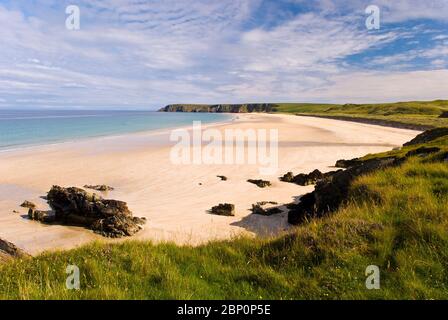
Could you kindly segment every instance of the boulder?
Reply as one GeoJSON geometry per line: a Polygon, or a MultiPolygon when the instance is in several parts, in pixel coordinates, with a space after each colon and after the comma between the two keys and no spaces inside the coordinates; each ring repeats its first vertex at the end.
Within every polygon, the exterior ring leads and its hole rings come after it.
{"type": "Polygon", "coordinates": [[[114,188],[106,185],[84,185],[84,188],[90,189],[103,192],[112,191],[114,190],[114,188]]]}
{"type": "Polygon", "coordinates": [[[217,177],[221,179],[222,181],[226,181],[229,179],[227,177],[222,175],[218,175],[217,177]]]}
{"type": "Polygon", "coordinates": [[[294,172],[287,172],[287,173],[283,175],[283,176],[279,178],[280,181],[292,183],[294,181],[294,177],[295,177],[293,173],[294,172]]]}
{"type": "Polygon", "coordinates": [[[355,159],[347,160],[341,159],[336,161],[335,167],[340,168],[348,168],[359,163],[359,159],[357,158],[353,158],[355,159]]]}
{"type": "Polygon", "coordinates": [[[55,215],[45,211],[37,210],[30,208],[28,212],[28,215],[29,219],[46,223],[51,223],[55,221],[55,215]]]}
{"type": "Polygon", "coordinates": [[[324,177],[322,173],[318,170],[317,169],[307,174],[299,174],[295,176],[293,182],[299,185],[304,186],[305,186],[317,183],[316,182],[324,177]]]}
{"type": "Polygon", "coordinates": [[[252,205],[252,209],[251,210],[253,214],[257,214],[267,216],[283,212],[277,206],[277,202],[265,201],[261,202],[257,202],[257,203],[252,205]]]}
{"type": "Polygon", "coordinates": [[[62,224],[77,225],[86,227],[104,236],[111,237],[115,237],[130,236],[142,229],[141,225],[147,221],[143,218],[135,218],[125,202],[121,201],[104,199],[95,193],[89,193],[82,189],[74,187],[66,188],[58,186],[53,186],[47,196],[47,200],[54,213],[53,215],[40,211],[34,210],[30,210],[29,215],[31,219],[46,222],[57,222],[62,224]]]}
{"type": "Polygon", "coordinates": [[[316,169],[316,170],[313,171],[307,174],[302,173],[294,176],[292,172],[287,173],[281,177],[280,178],[281,181],[294,183],[303,186],[312,185],[310,184],[315,184],[320,180],[333,174],[339,171],[332,171],[327,173],[323,173],[316,169]]]}
{"type": "Polygon", "coordinates": [[[0,262],[5,262],[10,260],[13,258],[22,258],[29,257],[30,255],[22,250],[12,243],[0,238],[0,262]]]}
{"type": "Polygon", "coordinates": [[[220,204],[211,208],[210,213],[218,215],[227,216],[234,216],[235,214],[235,208],[234,204],[224,203],[225,204],[220,204]]]}
{"type": "Polygon", "coordinates": [[[254,184],[261,188],[265,188],[266,187],[271,186],[271,182],[269,181],[258,179],[250,179],[246,181],[253,184],[254,184]]]}
{"type": "Polygon", "coordinates": [[[26,208],[32,208],[32,209],[36,208],[36,205],[32,202],[26,200],[19,206],[26,208]]]}

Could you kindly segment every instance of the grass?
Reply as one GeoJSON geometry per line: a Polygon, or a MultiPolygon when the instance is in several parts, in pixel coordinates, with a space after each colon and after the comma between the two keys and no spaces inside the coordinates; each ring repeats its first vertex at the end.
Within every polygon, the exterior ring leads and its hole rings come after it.
{"type": "Polygon", "coordinates": [[[443,111],[448,111],[448,100],[437,100],[433,101],[416,101],[378,104],[344,104],[344,105],[330,104],[283,103],[277,104],[276,111],[282,113],[305,114],[323,116],[341,117],[349,119],[352,118],[357,118],[395,122],[399,123],[431,127],[443,127],[448,126],[448,118],[439,118],[443,111]]]}
{"type": "MultiPolygon", "coordinates": [[[[5,299],[382,299],[448,299],[448,164],[440,160],[448,153],[448,136],[429,143],[442,148],[440,152],[424,158],[412,157],[399,167],[389,168],[357,179],[353,185],[347,203],[331,216],[315,220],[296,228],[291,234],[272,239],[239,238],[229,241],[213,242],[197,247],[129,241],[118,244],[95,243],[72,250],[48,253],[16,261],[0,266],[0,298],[5,299]],[[365,286],[365,270],[368,265],[378,265],[381,272],[381,290],[367,290],[365,286]],[[81,290],[67,290],[65,269],[68,264],[78,265],[81,273],[81,290]]],[[[391,152],[405,152],[422,146],[418,145],[391,152]]]]}

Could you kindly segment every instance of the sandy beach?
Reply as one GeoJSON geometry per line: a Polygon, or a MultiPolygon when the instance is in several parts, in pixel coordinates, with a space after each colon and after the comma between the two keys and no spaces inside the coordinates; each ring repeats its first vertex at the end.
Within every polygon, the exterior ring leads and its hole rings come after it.
{"type": "Polygon", "coordinates": [[[216,239],[224,239],[243,234],[265,236],[281,233],[288,229],[286,213],[266,217],[250,214],[251,205],[259,201],[275,201],[281,204],[286,204],[297,200],[300,195],[312,190],[313,186],[304,187],[278,181],[278,177],[289,171],[296,173],[307,173],[312,170],[331,171],[336,160],[356,157],[371,153],[386,151],[401,145],[415,136],[419,132],[336,120],[286,115],[254,114],[238,114],[233,121],[208,126],[219,130],[230,129],[277,129],[279,134],[279,168],[277,174],[270,176],[260,176],[258,165],[248,164],[233,165],[225,164],[218,165],[174,164],[170,162],[170,151],[174,143],[169,141],[170,130],[92,139],[0,152],[0,236],[32,254],[51,249],[72,248],[93,240],[118,241],[123,240],[108,240],[84,228],[42,224],[26,219],[27,210],[18,206],[25,200],[34,201],[43,211],[49,208],[42,196],[54,185],[81,187],[86,184],[106,184],[116,189],[101,196],[126,201],[136,217],[146,217],[148,221],[144,229],[132,238],[140,240],[171,241],[181,244],[195,245],[216,239]],[[232,202],[236,207],[236,217],[225,217],[208,214],[207,210],[219,203],[232,202]],[[272,181],[272,187],[261,189],[245,180],[261,178],[272,181]],[[228,176],[228,181],[221,181],[216,175],[228,176]]]}

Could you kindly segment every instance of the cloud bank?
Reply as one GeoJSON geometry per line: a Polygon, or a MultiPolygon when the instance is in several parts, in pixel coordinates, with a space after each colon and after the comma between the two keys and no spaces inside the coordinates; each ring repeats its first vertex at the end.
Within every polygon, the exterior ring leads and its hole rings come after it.
{"type": "Polygon", "coordinates": [[[367,30],[364,23],[366,16],[363,10],[371,3],[362,0],[316,1],[289,0],[153,1],[127,0],[76,1],[81,11],[81,30],[72,31],[65,29],[65,7],[73,3],[67,1],[45,0],[41,1],[0,1],[0,42],[0,108],[83,108],[154,109],[170,103],[310,102],[373,102],[448,98],[448,1],[375,1],[381,10],[381,30],[367,30]]]}

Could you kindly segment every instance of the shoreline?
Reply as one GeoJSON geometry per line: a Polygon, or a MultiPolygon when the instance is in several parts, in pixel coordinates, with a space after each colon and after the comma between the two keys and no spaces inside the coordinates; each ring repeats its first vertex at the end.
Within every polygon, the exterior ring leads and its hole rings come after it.
{"type": "Polygon", "coordinates": [[[387,151],[413,138],[419,132],[325,119],[276,114],[249,113],[236,115],[232,120],[202,126],[223,130],[227,128],[240,129],[279,129],[279,169],[276,175],[267,177],[272,183],[272,187],[262,189],[246,182],[247,178],[261,178],[257,166],[245,164],[236,165],[173,165],[169,160],[170,145],[167,141],[167,129],[162,133],[141,133],[66,143],[50,146],[40,146],[29,149],[0,154],[0,237],[12,242],[33,255],[46,250],[69,249],[95,240],[116,242],[130,239],[193,245],[198,245],[213,240],[229,239],[241,235],[268,237],[280,234],[292,227],[287,224],[287,212],[267,217],[250,214],[251,205],[259,201],[276,201],[282,206],[288,203],[297,201],[299,196],[312,190],[314,186],[303,187],[278,181],[278,177],[289,171],[306,173],[318,169],[324,172],[332,170],[336,160],[343,158],[352,158],[375,152],[387,151]],[[22,218],[27,213],[17,206],[24,200],[35,201],[40,210],[48,207],[42,197],[54,183],[63,186],[82,186],[86,184],[105,184],[115,187],[104,197],[125,201],[136,216],[142,216],[148,219],[146,228],[132,237],[116,240],[103,238],[86,229],[54,225],[44,225],[22,218]],[[207,214],[206,210],[222,202],[235,203],[237,210],[235,217],[224,217],[207,214]],[[216,175],[226,175],[229,181],[220,181],[216,175]],[[154,145],[149,137],[163,139],[154,145]],[[14,214],[11,210],[18,210],[20,214],[14,214]]]}
{"type": "MultiPolygon", "coordinates": [[[[104,139],[113,138],[117,138],[129,136],[134,135],[152,135],[163,134],[169,131],[177,129],[187,129],[191,127],[189,124],[185,126],[179,126],[162,128],[158,129],[148,130],[142,130],[122,133],[101,135],[75,138],[71,139],[55,141],[51,141],[33,144],[17,145],[10,149],[4,149],[0,148],[0,154],[10,152],[19,151],[27,149],[37,148],[49,146],[54,146],[72,143],[85,142],[104,139]]],[[[208,122],[202,125],[203,128],[220,124],[231,123],[237,117],[231,117],[229,113],[229,119],[218,121],[208,122]]]]}

